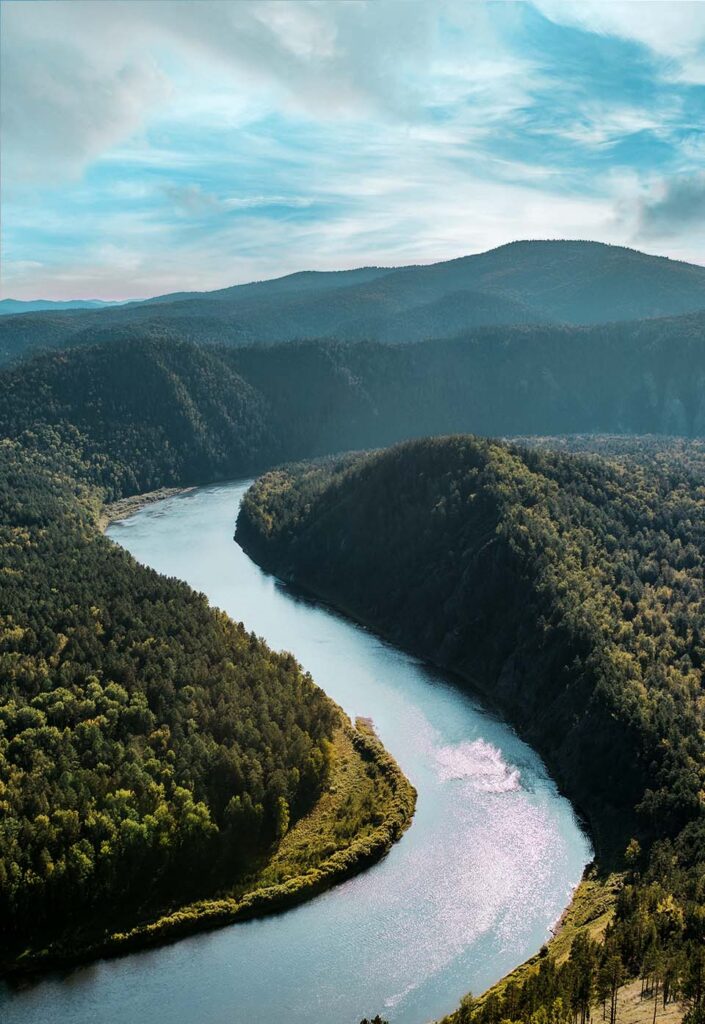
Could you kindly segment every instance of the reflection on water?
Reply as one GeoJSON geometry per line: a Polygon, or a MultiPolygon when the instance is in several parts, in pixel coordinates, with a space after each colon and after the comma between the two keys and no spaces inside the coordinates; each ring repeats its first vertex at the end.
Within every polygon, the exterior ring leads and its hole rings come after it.
{"type": "Polygon", "coordinates": [[[182,1024],[352,1024],[379,1011],[394,1024],[421,1024],[451,1010],[468,988],[478,992],[541,947],[590,857],[589,843],[536,755],[500,720],[434,670],[314,602],[298,597],[254,565],[232,540],[237,507],[246,485],[237,483],[200,489],[149,507],[127,521],[112,526],[108,534],[148,566],[183,579],[277,648],[291,650],[319,683],[349,714],[371,717],[380,736],[419,791],[417,812],[411,828],[381,863],[313,901],[283,914],[199,935],[164,948],[93,965],[15,993],[0,993],[0,1020],[5,1024],[129,1024],[137,1021],[182,1024]]]}

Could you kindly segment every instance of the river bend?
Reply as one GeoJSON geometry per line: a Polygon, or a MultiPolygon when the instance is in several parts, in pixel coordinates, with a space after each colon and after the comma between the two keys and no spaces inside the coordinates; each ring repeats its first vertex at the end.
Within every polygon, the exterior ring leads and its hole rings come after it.
{"type": "Polygon", "coordinates": [[[353,1024],[378,1012],[395,1024],[423,1024],[453,1009],[468,988],[478,993],[539,949],[568,901],[591,854],[590,843],[538,757],[503,721],[437,671],[319,604],[301,597],[258,568],[232,540],[237,509],[248,484],[239,482],[202,488],[151,505],[109,529],[108,535],[146,565],[182,579],[278,649],[289,649],[348,714],[372,717],[379,736],[418,790],[418,806],[412,827],[381,863],[308,903],[279,915],[193,936],[172,945],[54,975],[18,992],[0,991],[0,1020],[5,1024],[136,1024],[353,1024]]]}

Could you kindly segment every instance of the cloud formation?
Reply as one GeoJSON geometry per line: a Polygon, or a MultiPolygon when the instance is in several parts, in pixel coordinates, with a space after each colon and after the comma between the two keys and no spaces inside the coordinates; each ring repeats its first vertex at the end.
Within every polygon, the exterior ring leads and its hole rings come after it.
{"type": "Polygon", "coordinates": [[[65,31],[52,4],[39,3],[22,5],[11,3],[3,5],[3,38],[0,93],[4,176],[8,189],[15,181],[42,180],[76,176],[90,160],[97,158],[116,143],[130,136],[143,125],[145,111],[155,109],[170,93],[169,79],[149,56],[131,56],[126,49],[121,53],[106,46],[92,48],[83,36],[65,31]]]}
{"type": "Polygon", "coordinates": [[[600,0],[583,0],[579,3],[567,3],[562,0],[535,0],[536,6],[548,17],[561,24],[574,26],[606,36],[614,35],[640,44],[666,57],[688,61],[702,51],[705,44],[705,5],[698,2],[679,2],[675,0],[651,0],[647,3],[636,0],[610,0],[609,4],[600,0]]]}
{"type": "Polygon", "coordinates": [[[704,5],[568,2],[468,4],[459,0],[378,0],[374,2],[182,0],[5,0],[2,32],[3,290],[16,297],[133,297],[180,289],[214,287],[303,268],[431,261],[491,247],[518,237],[595,237],[698,260],[705,251],[702,220],[679,213],[697,197],[705,145],[704,5]]]}
{"type": "Polygon", "coordinates": [[[638,207],[637,233],[639,238],[647,239],[677,236],[685,229],[705,229],[705,171],[697,174],[676,176],[662,181],[655,186],[650,195],[640,200],[638,207]]]}

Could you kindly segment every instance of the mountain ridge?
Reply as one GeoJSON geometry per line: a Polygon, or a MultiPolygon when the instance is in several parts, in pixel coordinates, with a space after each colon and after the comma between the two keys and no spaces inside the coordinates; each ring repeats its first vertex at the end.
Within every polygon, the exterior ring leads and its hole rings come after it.
{"type": "Polygon", "coordinates": [[[475,327],[518,327],[528,324],[568,324],[574,326],[679,316],[705,310],[705,267],[653,256],[622,247],[584,241],[517,241],[486,252],[433,264],[394,268],[366,267],[348,271],[310,271],[203,293],[182,292],[100,310],[64,310],[0,318],[0,362],[7,363],[43,348],[59,348],[121,338],[127,332],[167,336],[206,345],[221,344],[233,347],[326,338],[343,342],[374,341],[397,344],[447,337],[475,327]]]}

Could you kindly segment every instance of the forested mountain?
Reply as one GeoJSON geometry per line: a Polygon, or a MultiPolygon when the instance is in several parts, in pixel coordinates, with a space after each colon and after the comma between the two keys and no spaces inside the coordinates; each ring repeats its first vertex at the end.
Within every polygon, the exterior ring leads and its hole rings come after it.
{"type": "Polygon", "coordinates": [[[498,328],[479,330],[462,338],[404,346],[310,342],[236,349],[200,347],[174,341],[137,339],[40,356],[1,373],[0,434],[15,437],[42,424],[73,432],[94,468],[96,482],[114,497],[165,485],[203,482],[256,472],[275,463],[354,448],[373,447],[416,436],[465,431],[497,436],[593,432],[705,435],[705,313],[676,318],[582,328],[544,327],[516,329],[509,338],[498,328]]]}
{"type": "Polygon", "coordinates": [[[352,447],[368,447],[412,436],[465,431],[493,435],[574,433],[578,432],[663,433],[697,436],[705,432],[705,314],[578,328],[561,327],[487,328],[450,340],[402,346],[309,343],[239,349],[230,356],[241,375],[270,400],[277,422],[285,425],[290,442],[300,435],[301,444],[289,457],[352,447]]]}
{"type": "Polygon", "coordinates": [[[91,466],[91,480],[103,488],[108,500],[163,486],[199,482],[249,473],[280,458],[281,453],[272,434],[267,402],[238,375],[221,352],[177,344],[133,342],[54,354],[31,361],[0,376],[5,401],[0,410],[0,435],[16,437],[43,424],[60,428],[91,466]]]}
{"type": "MultiPolygon", "coordinates": [[[[94,530],[99,501],[166,484],[188,484],[247,474],[281,462],[405,437],[463,429],[498,434],[559,431],[703,432],[703,314],[583,328],[552,326],[479,329],[451,341],[405,345],[302,342],[277,346],[203,348],[168,338],[137,337],[45,355],[1,373],[0,436],[4,597],[1,637],[4,731],[0,730],[0,761],[8,811],[0,823],[10,957],[24,940],[23,923],[45,899],[60,928],[81,931],[98,901],[117,914],[117,894],[127,874],[135,880],[124,906],[127,917],[154,879],[154,900],[169,902],[188,863],[196,885],[215,878],[195,866],[262,850],[275,831],[281,779],[307,778],[303,768],[313,749],[325,752],[327,710],[291,725],[283,707],[301,681],[289,663],[268,662],[261,647],[239,658],[243,635],[179,586],[120,558],[94,530]],[[217,775],[228,750],[245,759],[238,727],[219,732],[223,700],[239,707],[244,665],[248,680],[273,671],[288,734],[279,742],[264,720],[249,717],[251,756],[271,768],[274,800],[243,783],[262,833],[248,829],[233,840],[218,803],[217,775]],[[206,750],[191,751],[181,713],[180,680],[193,677],[208,691],[198,697],[197,733],[213,731],[206,750]],[[122,688],[127,706],[143,692],[152,717],[122,719],[122,688]],[[150,689],[150,679],[173,680],[173,703],[163,708],[150,689]],[[124,807],[107,806],[116,786],[131,793],[124,807]],[[55,801],[68,815],[55,822],[47,810],[55,801]],[[55,719],[51,694],[66,689],[55,719]],[[141,777],[145,757],[158,790],[141,777]],[[119,830],[135,833],[136,848],[118,838],[119,830]]],[[[700,447],[683,443],[625,458],[609,447],[606,460],[515,450],[485,441],[426,442],[334,468],[268,477],[255,499],[269,507],[276,533],[265,538],[254,512],[248,542],[264,558],[325,589],[327,580],[314,578],[315,547],[348,589],[329,596],[403,642],[474,678],[497,680],[493,695],[522,717],[527,732],[591,820],[604,856],[616,857],[634,833],[652,859],[637,859],[610,947],[625,971],[650,951],[693,963],[690,946],[703,920],[701,803],[703,750],[698,688],[704,659],[700,447]],[[634,915],[647,923],[635,939],[634,915]]],[[[286,790],[286,806],[300,809],[315,784],[286,790]]],[[[525,1004],[500,1014],[511,1019],[529,1019],[525,1004]]]]}
{"type": "MultiPolygon", "coordinates": [[[[371,268],[334,272],[304,272],[277,279],[203,293],[175,293],[147,301],[161,304],[195,300],[237,305],[254,310],[271,301],[305,297],[305,301],[315,303],[326,293],[334,300],[348,304],[344,294],[351,289],[363,308],[366,300],[395,313],[398,308],[415,308],[464,290],[521,304],[537,318],[573,323],[592,323],[678,314],[705,308],[705,268],[645,254],[638,251],[589,241],[553,241],[529,240],[511,243],[483,253],[430,265],[395,268],[371,268]]],[[[288,331],[288,338],[308,335],[308,327],[288,331]]]]}
{"type": "Polygon", "coordinates": [[[551,451],[549,440],[531,450],[467,436],[412,442],[380,453],[355,455],[270,472],[255,483],[244,500],[236,537],[266,568],[320,596],[413,651],[455,671],[497,702],[546,758],[564,788],[591,823],[601,870],[613,865],[626,871],[612,921],[599,944],[581,933],[564,964],[544,955],[519,985],[514,983],[473,1010],[470,1001],[456,1015],[456,1024],[588,1020],[594,1002],[611,999],[625,977],[657,978],[667,998],[677,992],[689,1002],[689,1021],[700,1022],[705,1004],[705,738],[702,679],[705,662],[705,449],[702,443],[601,441],[602,456],[551,451]]]}
{"type": "Polygon", "coordinates": [[[256,343],[268,344],[326,337],[348,343],[357,341],[410,342],[446,337],[477,327],[550,323],[586,324],[673,316],[705,309],[705,268],[593,242],[571,241],[527,241],[514,243],[480,254],[433,265],[320,273],[312,272],[205,293],[179,293],[108,309],[27,314],[0,319],[0,361],[8,362],[36,349],[120,340],[137,332],[144,337],[164,336],[203,344],[246,345],[256,343]]]}

